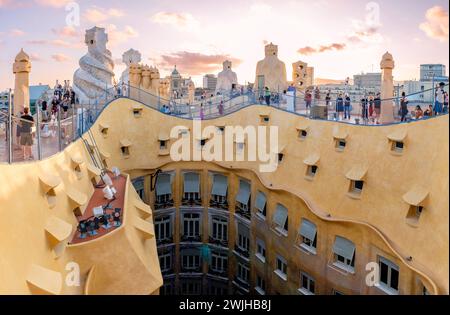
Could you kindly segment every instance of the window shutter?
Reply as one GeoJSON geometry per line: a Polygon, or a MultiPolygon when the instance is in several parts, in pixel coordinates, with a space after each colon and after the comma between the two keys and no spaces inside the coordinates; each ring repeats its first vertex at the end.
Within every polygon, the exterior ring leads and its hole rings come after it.
{"type": "Polygon", "coordinates": [[[199,174],[195,173],[185,173],[184,176],[184,193],[200,193],[200,187],[199,174]]]}
{"type": "Polygon", "coordinates": [[[215,174],[213,178],[213,185],[211,194],[214,195],[226,197],[227,193],[228,185],[227,181],[227,177],[219,174],[215,174]]]}
{"type": "Polygon", "coordinates": [[[171,179],[171,175],[169,174],[159,174],[157,178],[156,188],[156,192],[157,196],[167,195],[168,194],[172,194],[171,179]]]}
{"type": "Polygon", "coordinates": [[[255,205],[256,209],[260,210],[261,212],[264,211],[264,207],[266,206],[266,202],[267,202],[265,194],[261,192],[258,192],[256,200],[256,204],[255,205]]]}
{"type": "Polygon", "coordinates": [[[278,204],[277,207],[276,211],[273,217],[273,222],[282,228],[284,228],[286,221],[288,217],[288,209],[283,206],[280,204],[278,204]]]}
{"type": "Polygon", "coordinates": [[[338,236],[337,235],[333,248],[333,252],[338,255],[343,257],[349,260],[352,260],[355,252],[355,247],[354,243],[342,237],[338,236]]]}
{"type": "Polygon", "coordinates": [[[245,181],[241,180],[240,182],[240,186],[238,196],[237,194],[236,201],[237,201],[245,205],[249,204],[249,200],[251,192],[251,187],[249,183],[245,181]]]}
{"type": "Polygon", "coordinates": [[[302,222],[299,233],[302,236],[312,241],[314,241],[314,240],[316,237],[317,230],[316,225],[309,221],[304,219],[302,222]]]}

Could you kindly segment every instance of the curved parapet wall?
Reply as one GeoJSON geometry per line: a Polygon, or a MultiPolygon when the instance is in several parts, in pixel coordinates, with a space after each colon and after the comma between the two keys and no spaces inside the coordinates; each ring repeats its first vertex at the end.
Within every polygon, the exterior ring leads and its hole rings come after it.
{"type": "MultiPolygon", "coordinates": [[[[160,148],[161,133],[169,133],[173,127],[183,125],[192,131],[194,122],[165,115],[142,106],[138,116],[133,109],[139,104],[127,99],[118,99],[108,106],[91,129],[100,150],[110,154],[105,160],[109,167],[116,166],[133,174],[143,173],[161,168],[169,170],[196,169],[217,171],[245,177],[252,181],[252,196],[256,196],[256,190],[267,192],[272,201],[283,200],[289,210],[289,237],[276,245],[289,252],[302,216],[317,222],[318,228],[328,236],[321,241],[325,251],[318,255],[326,266],[334,235],[343,234],[356,242],[358,254],[357,267],[362,271],[353,282],[348,284],[350,293],[374,293],[362,285],[365,275],[363,262],[369,263],[380,251],[395,261],[402,269],[400,283],[409,283],[408,288],[399,292],[406,294],[416,294],[420,291],[414,283],[419,281],[432,294],[448,293],[448,177],[442,175],[448,173],[448,116],[413,123],[378,127],[354,126],[325,121],[312,121],[283,111],[267,108],[263,113],[260,106],[251,106],[228,116],[202,122],[204,126],[264,125],[261,117],[269,117],[269,125],[278,126],[284,157],[276,172],[260,174],[258,162],[173,162],[170,156],[160,148]],[[412,224],[408,219],[411,204],[426,202],[418,224],[412,224]],[[349,192],[350,180],[364,178],[364,189],[361,195],[356,197],[349,192]],[[320,169],[313,180],[305,178],[308,165],[317,163],[320,169]],[[396,142],[402,142],[405,148],[401,154],[391,149],[396,142]],[[344,139],[347,143],[344,151],[337,150],[336,141],[344,139]],[[109,126],[107,134],[100,132],[104,124],[109,126]],[[307,130],[307,137],[299,137],[299,131],[307,130]],[[127,149],[123,150],[125,139],[127,149]]],[[[77,257],[86,262],[80,269],[92,285],[94,293],[117,293],[116,284],[107,272],[99,272],[102,262],[96,261],[100,255],[89,254],[102,248],[85,250],[69,246],[58,262],[50,259],[51,251],[41,233],[47,219],[59,209],[69,209],[64,198],[58,198],[55,209],[49,210],[47,199],[43,195],[35,169],[61,177],[62,181],[56,190],[76,185],[77,189],[89,195],[91,189],[86,168],[84,179],[78,179],[76,174],[71,173],[71,155],[78,154],[88,163],[88,156],[80,140],[60,154],[41,163],[9,166],[0,166],[2,182],[12,183],[7,187],[2,187],[1,196],[2,232],[21,239],[1,243],[4,263],[2,292],[27,292],[26,275],[33,262],[49,269],[63,272],[65,263],[77,257]],[[30,251],[23,251],[22,234],[17,225],[29,233],[30,251]],[[12,273],[24,274],[23,279],[13,279],[12,273]],[[33,247],[37,238],[41,243],[33,247]],[[39,202],[26,202],[35,198],[39,202]]],[[[126,227],[105,237],[101,242],[116,244],[132,244],[127,248],[135,258],[132,263],[149,276],[146,282],[123,282],[123,291],[151,294],[162,282],[153,267],[157,264],[157,251],[152,252],[152,264],[143,256],[145,252],[140,246],[153,246],[148,240],[138,245],[137,239],[146,239],[145,226],[127,217],[128,223],[140,227],[128,233],[126,227]]],[[[59,218],[75,225],[73,214],[68,211],[59,218]]],[[[329,282],[335,281],[326,269],[317,271],[329,282]]],[[[118,253],[110,252],[112,261],[118,253]]],[[[143,277],[133,269],[133,276],[143,277]]],[[[135,217],[143,212],[136,208],[135,217]]],[[[127,199],[137,197],[129,192],[127,199]]]]}
{"type": "MultiPolygon", "coordinates": [[[[3,218],[0,222],[1,237],[0,242],[1,258],[0,283],[0,294],[152,294],[159,291],[162,281],[154,236],[145,235],[136,229],[135,220],[142,220],[142,214],[136,207],[140,200],[128,178],[125,190],[125,205],[123,225],[109,234],[92,241],[75,245],[68,244],[76,232],[78,222],[72,210],[77,205],[84,211],[86,199],[92,195],[94,190],[91,179],[97,176],[95,169],[82,141],[78,140],[63,152],[41,162],[9,166],[0,164],[0,178],[3,183],[9,183],[0,187],[0,214],[3,218]]],[[[152,226],[151,216],[148,222],[152,226]]]]}

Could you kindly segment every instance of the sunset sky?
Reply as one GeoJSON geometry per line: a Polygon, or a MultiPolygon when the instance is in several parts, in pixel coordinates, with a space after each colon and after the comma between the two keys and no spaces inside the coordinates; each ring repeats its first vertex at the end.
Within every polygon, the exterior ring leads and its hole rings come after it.
{"type": "Polygon", "coordinates": [[[382,54],[387,51],[392,53],[396,61],[395,80],[419,78],[419,63],[441,63],[449,65],[449,43],[448,0],[395,0],[382,0],[374,2],[358,0],[322,0],[316,1],[296,0],[232,0],[222,1],[200,0],[111,0],[107,1],[83,0],[76,1],[80,8],[79,25],[67,25],[66,16],[74,11],[66,11],[66,6],[71,0],[0,0],[0,91],[13,86],[12,62],[21,47],[32,57],[31,84],[54,84],[55,79],[72,79],[74,71],[78,68],[78,60],[88,51],[83,42],[85,30],[96,25],[107,29],[110,40],[108,46],[116,62],[115,72],[118,77],[125,67],[120,62],[122,53],[130,48],[138,49],[143,55],[143,62],[158,67],[163,75],[167,75],[175,63],[183,76],[192,76],[197,86],[201,86],[201,76],[206,73],[218,73],[223,60],[230,59],[241,83],[254,82],[256,62],[264,57],[264,44],[271,41],[279,46],[279,56],[287,65],[288,79],[291,79],[292,63],[301,59],[315,67],[316,77],[341,80],[361,72],[379,71],[379,64],[382,54]]]}

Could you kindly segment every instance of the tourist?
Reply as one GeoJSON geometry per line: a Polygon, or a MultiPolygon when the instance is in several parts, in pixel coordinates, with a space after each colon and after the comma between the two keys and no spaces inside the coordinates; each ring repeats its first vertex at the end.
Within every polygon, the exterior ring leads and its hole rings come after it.
{"type": "Polygon", "coordinates": [[[321,98],[320,94],[320,90],[318,86],[317,85],[314,91],[314,98],[316,102],[320,100],[321,98]]]}
{"type": "Polygon", "coordinates": [[[219,105],[218,106],[219,115],[221,115],[221,117],[224,113],[224,108],[223,101],[220,101],[219,105]]]}
{"type": "Polygon", "coordinates": [[[341,120],[343,118],[344,108],[344,101],[341,93],[340,93],[337,98],[336,101],[336,113],[337,111],[336,118],[337,120],[341,120]]]}
{"type": "Polygon", "coordinates": [[[204,110],[203,103],[201,103],[200,108],[200,120],[204,120],[204,110]]]}
{"type": "Polygon", "coordinates": [[[364,96],[361,100],[362,118],[364,122],[367,122],[369,117],[368,108],[368,100],[366,96],[364,96]]]}
{"type": "Polygon", "coordinates": [[[69,100],[68,98],[64,98],[63,103],[62,101],[63,115],[63,119],[66,119],[68,115],[69,104],[69,100]]]}
{"type": "Polygon", "coordinates": [[[71,103],[72,107],[75,105],[76,101],[76,94],[72,89],[70,93],[71,103]]]}
{"type": "Polygon", "coordinates": [[[374,97],[371,95],[369,98],[368,103],[369,107],[368,111],[369,109],[369,116],[373,123],[374,121],[373,117],[374,115],[374,97]]]}
{"type": "Polygon", "coordinates": [[[408,104],[409,102],[406,96],[406,93],[404,92],[403,91],[402,96],[400,103],[400,106],[401,122],[405,122],[406,121],[406,117],[409,111],[408,110],[408,104]]]}
{"type": "Polygon", "coordinates": [[[270,106],[270,103],[271,93],[268,87],[265,87],[265,101],[267,106],[270,106]]]}
{"type": "Polygon", "coordinates": [[[380,124],[379,119],[380,119],[381,111],[381,98],[380,93],[377,93],[377,94],[374,100],[374,110],[375,114],[376,124],[380,124]]]}
{"type": "Polygon", "coordinates": [[[24,108],[24,113],[21,117],[20,141],[20,143],[21,147],[22,145],[23,151],[23,157],[25,161],[33,159],[31,148],[33,144],[33,140],[31,132],[34,121],[34,118],[30,115],[29,114],[29,110],[28,108],[24,108]]]}
{"type": "Polygon", "coordinates": [[[351,118],[351,99],[348,93],[345,94],[344,111],[344,119],[346,119],[350,120],[351,118]]]}
{"type": "Polygon", "coordinates": [[[329,107],[331,106],[331,98],[330,91],[328,91],[325,98],[326,106],[329,107]]]}
{"type": "Polygon", "coordinates": [[[58,107],[59,103],[56,97],[54,97],[51,104],[52,104],[51,113],[55,115],[58,113],[58,107]]]}
{"type": "Polygon", "coordinates": [[[421,108],[419,104],[417,107],[416,105],[415,114],[415,119],[418,120],[423,118],[424,114],[423,110],[421,108]]]}
{"type": "Polygon", "coordinates": [[[445,91],[444,89],[445,83],[441,82],[438,87],[436,92],[435,99],[434,113],[435,115],[439,115],[443,112],[443,108],[445,99],[445,91]]]}
{"type": "Polygon", "coordinates": [[[307,111],[310,110],[312,101],[312,95],[310,91],[308,90],[306,90],[304,100],[306,105],[306,109],[307,111]]]}
{"type": "MultiPolygon", "coordinates": [[[[17,120],[16,123],[16,143],[19,147],[20,144],[21,136],[21,125],[20,120],[17,120]]],[[[19,118],[23,115],[23,111],[20,111],[18,118],[19,116],[19,118]]],[[[13,119],[12,126],[14,125],[14,121],[13,119]]]]}
{"type": "Polygon", "coordinates": [[[46,100],[43,100],[41,104],[42,121],[45,122],[47,122],[49,119],[48,107],[47,102],[46,100]]]}
{"type": "Polygon", "coordinates": [[[449,97],[448,92],[445,92],[444,97],[444,107],[443,112],[444,114],[448,114],[449,113],[448,109],[449,111],[448,105],[449,107],[449,97]]]}
{"type": "Polygon", "coordinates": [[[424,117],[432,117],[433,115],[433,109],[432,105],[429,105],[427,109],[426,109],[424,113],[424,117]]]}

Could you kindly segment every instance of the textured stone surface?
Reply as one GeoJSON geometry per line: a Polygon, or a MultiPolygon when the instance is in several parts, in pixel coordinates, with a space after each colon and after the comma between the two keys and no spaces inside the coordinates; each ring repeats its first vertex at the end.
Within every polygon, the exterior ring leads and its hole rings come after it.
{"type": "Polygon", "coordinates": [[[81,103],[87,103],[92,102],[101,95],[105,95],[105,89],[112,89],[112,83],[114,64],[111,53],[106,47],[106,43],[108,42],[108,36],[103,28],[95,27],[86,31],[85,42],[88,47],[88,53],[80,59],[79,63],[80,67],[74,74],[74,83],[73,88],[81,103]]]}
{"type": "Polygon", "coordinates": [[[126,68],[123,72],[120,79],[121,84],[123,82],[127,84],[129,81],[130,66],[133,64],[137,64],[141,62],[142,56],[140,52],[136,50],[132,49],[131,49],[127,51],[122,55],[122,60],[126,66],[126,68]]]}
{"type": "Polygon", "coordinates": [[[229,91],[231,90],[233,85],[237,85],[238,83],[237,74],[231,70],[232,66],[232,65],[231,61],[226,60],[223,64],[223,71],[218,74],[218,79],[216,88],[216,92],[224,92],[229,91]]]}
{"type": "Polygon", "coordinates": [[[288,86],[287,81],[287,73],[285,63],[278,59],[278,46],[274,45],[271,43],[265,47],[265,58],[258,62],[256,70],[255,87],[257,89],[263,89],[267,87],[274,92],[286,90],[288,86]],[[261,76],[264,76],[264,86],[259,86],[259,82],[258,78],[261,76]]]}

